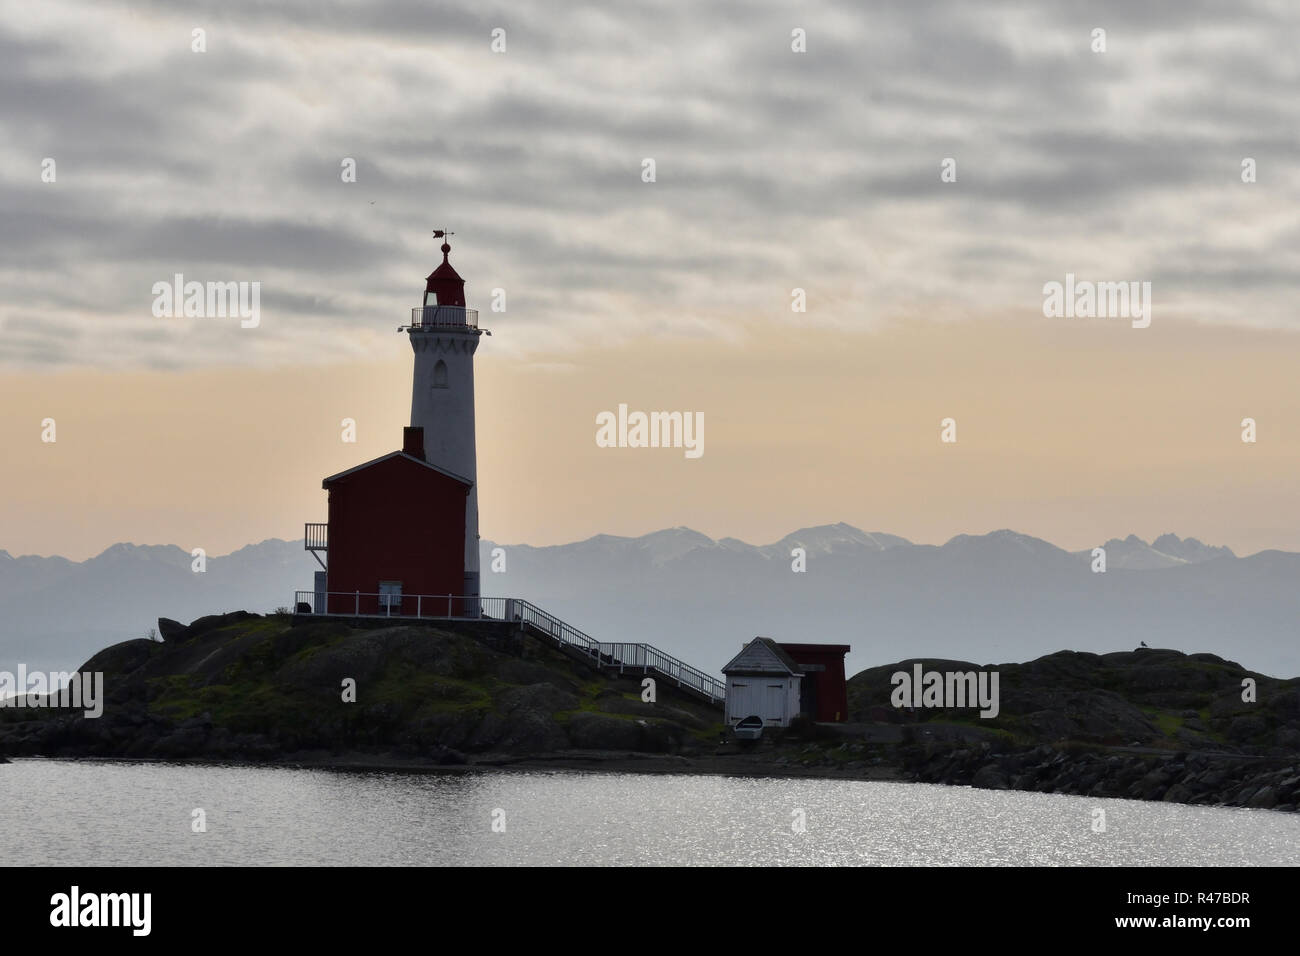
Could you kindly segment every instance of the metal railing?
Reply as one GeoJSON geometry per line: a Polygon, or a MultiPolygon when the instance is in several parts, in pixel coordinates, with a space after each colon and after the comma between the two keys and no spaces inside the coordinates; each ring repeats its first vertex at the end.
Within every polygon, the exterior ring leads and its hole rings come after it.
{"type": "Polygon", "coordinates": [[[602,665],[618,669],[620,673],[628,669],[657,672],[681,686],[689,687],[715,701],[725,700],[725,683],[648,644],[600,642],[523,599],[507,599],[512,602],[511,619],[527,624],[555,638],[585,651],[602,665]]]}
{"type": "Polygon", "coordinates": [[[382,592],[320,592],[310,591],[295,591],[295,612],[301,614],[318,614],[367,618],[395,618],[478,620],[485,619],[506,620],[507,603],[512,599],[454,595],[419,595],[382,592]]]}
{"type": "Polygon", "coordinates": [[[610,643],[602,642],[597,645],[601,658],[608,657],[620,673],[627,669],[654,670],[683,685],[692,687],[713,699],[720,700],[725,699],[725,684],[709,675],[663,652],[654,646],[642,643],[610,643]]]}
{"type": "Polygon", "coordinates": [[[435,306],[418,307],[412,308],[409,329],[461,327],[477,329],[478,325],[478,311],[460,306],[435,306]]]}
{"type": "Polygon", "coordinates": [[[328,523],[305,523],[305,550],[315,550],[328,551],[327,540],[328,523]]]}
{"type": "Polygon", "coordinates": [[[436,620],[491,620],[517,622],[583,653],[601,667],[657,673],[714,701],[725,700],[725,685],[719,680],[648,644],[638,643],[600,642],[526,600],[515,598],[447,595],[417,595],[384,593],[296,591],[295,596],[295,613],[374,618],[436,620]]]}

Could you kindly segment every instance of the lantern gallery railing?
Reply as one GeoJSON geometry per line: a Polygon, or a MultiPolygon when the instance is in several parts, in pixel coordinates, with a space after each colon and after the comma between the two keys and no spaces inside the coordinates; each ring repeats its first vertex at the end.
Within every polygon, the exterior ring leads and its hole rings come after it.
{"type": "Polygon", "coordinates": [[[467,328],[476,329],[478,325],[478,311],[457,306],[424,306],[411,309],[411,324],[398,330],[436,328],[467,328]]]}
{"type": "Polygon", "coordinates": [[[681,686],[690,688],[712,701],[721,702],[725,697],[725,685],[715,678],[648,644],[600,642],[525,600],[516,598],[445,595],[415,595],[392,592],[385,593],[296,591],[294,611],[299,615],[319,615],[406,620],[467,620],[515,622],[528,629],[581,652],[602,668],[625,672],[656,673],[681,686]]]}

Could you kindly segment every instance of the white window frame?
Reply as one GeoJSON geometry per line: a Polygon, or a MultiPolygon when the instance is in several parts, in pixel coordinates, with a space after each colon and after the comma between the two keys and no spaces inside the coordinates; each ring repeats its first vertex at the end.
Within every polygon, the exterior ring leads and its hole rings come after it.
{"type": "Polygon", "coordinates": [[[392,616],[394,604],[400,616],[402,604],[402,581],[379,581],[379,606],[386,616],[392,616]]]}

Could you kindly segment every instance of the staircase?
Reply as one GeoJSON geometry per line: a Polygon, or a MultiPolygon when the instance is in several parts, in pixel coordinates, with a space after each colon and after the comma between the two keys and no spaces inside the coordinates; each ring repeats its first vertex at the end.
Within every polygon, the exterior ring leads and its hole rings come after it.
{"type": "Polygon", "coordinates": [[[506,619],[519,622],[525,631],[560,648],[576,654],[605,673],[646,675],[669,681],[681,689],[715,706],[722,706],[725,700],[725,685],[717,679],[650,645],[643,643],[614,643],[598,641],[545,611],[522,599],[507,599],[506,619]]]}
{"type": "Polygon", "coordinates": [[[295,593],[295,618],[328,617],[355,620],[444,620],[516,623],[527,633],[554,646],[571,657],[606,674],[626,674],[650,676],[667,681],[710,705],[722,707],[725,700],[725,683],[648,644],[600,642],[526,600],[516,598],[468,597],[451,595],[369,594],[358,592],[326,592],[299,591],[295,593]]]}

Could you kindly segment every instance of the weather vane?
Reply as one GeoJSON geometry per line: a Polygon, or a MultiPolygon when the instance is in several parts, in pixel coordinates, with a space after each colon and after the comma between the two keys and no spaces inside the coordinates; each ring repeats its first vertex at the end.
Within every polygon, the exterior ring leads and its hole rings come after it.
{"type": "Polygon", "coordinates": [[[442,238],[454,235],[454,232],[443,229],[436,230],[433,230],[433,238],[442,238]]]}

